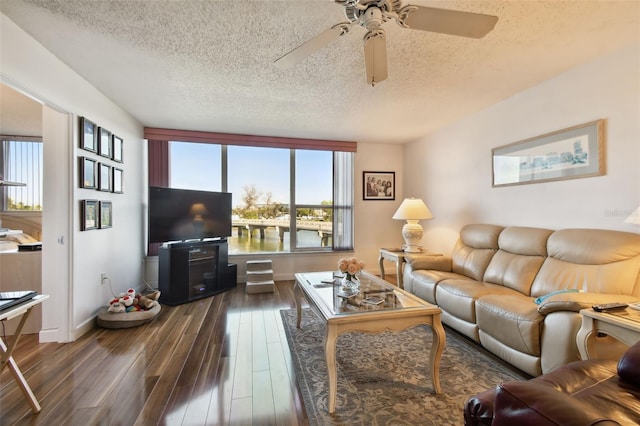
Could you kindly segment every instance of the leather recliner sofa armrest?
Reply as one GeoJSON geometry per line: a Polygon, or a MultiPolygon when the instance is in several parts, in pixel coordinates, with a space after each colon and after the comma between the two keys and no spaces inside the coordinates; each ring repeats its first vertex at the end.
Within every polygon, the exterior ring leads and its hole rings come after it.
{"type": "Polygon", "coordinates": [[[540,314],[546,315],[553,312],[562,311],[569,311],[578,312],[582,309],[589,309],[594,305],[598,304],[618,302],[629,303],[638,301],[638,297],[634,296],[621,295],[601,293],[575,293],[562,293],[551,296],[547,298],[539,305],[538,310],[540,314]]]}
{"type": "Polygon", "coordinates": [[[452,272],[452,258],[448,256],[439,255],[437,256],[416,254],[414,255],[406,255],[405,258],[406,262],[410,265],[413,270],[434,270],[446,272],[452,272]]]}
{"type": "Polygon", "coordinates": [[[504,382],[496,388],[495,394],[493,426],[508,426],[516,425],[520,426],[573,425],[579,426],[602,425],[620,425],[619,423],[610,419],[595,408],[569,395],[559,391],[548,385],[533,381],[515,382],[504,382]]]}
{"type": "Polygon", "coordinates": [[[493,409],[496,389],[494,388],[485,391],[474,396],[465,403],[464,410],[464,426],[491,426],[493,419],[493,409]]]}
{"type": "Polygon", "coordinates": [[[624,382],[636,386],[640,385],[640,341],[630,347],[620,359],[617,368],[620,379],[624,382]]]}

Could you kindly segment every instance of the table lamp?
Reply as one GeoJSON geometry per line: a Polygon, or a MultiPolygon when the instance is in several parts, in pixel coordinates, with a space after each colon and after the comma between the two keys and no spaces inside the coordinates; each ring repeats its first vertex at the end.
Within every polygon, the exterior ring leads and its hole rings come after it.
{"type": "Polygon", "coordinates": [[[405,246],[404,251],[410,253],[415,253],[420,252],[419,244],[423,236],[423,227],[417,222],[422,219],[432,219],[433,217],[429,209],[421,199],[411,198],[405,198],[395,213],[392,218],[399,220],[407,220],[402,229],[402,234],[405,241],[405,246]]]}

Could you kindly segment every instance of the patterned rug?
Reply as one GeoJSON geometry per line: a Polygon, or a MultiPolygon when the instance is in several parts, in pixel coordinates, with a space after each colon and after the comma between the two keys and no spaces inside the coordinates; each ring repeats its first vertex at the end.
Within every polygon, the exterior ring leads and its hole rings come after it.
{"type": "Polygon", "coordinates": [[[282,310],[281,315],[292,355],[299,388],[302,393],[310,425],[463,425],[463,406],[468,398],[503,381],[529,379],[525,374],[507,365],[447,328],[446,347],[440,364],[440,382],[443,393],[437,396],[432,389],[429,367],[431,332],[430,327],[420,326],[398,333],[387,332],[379,334],[347,333],[340,336],[337,342],[338,383],[336,411],[332,416],[328,412],[328,385],[323,343],[326,326],[310,309],[304,309],[300,330],[295,327],[296,310],[282,310]]]}

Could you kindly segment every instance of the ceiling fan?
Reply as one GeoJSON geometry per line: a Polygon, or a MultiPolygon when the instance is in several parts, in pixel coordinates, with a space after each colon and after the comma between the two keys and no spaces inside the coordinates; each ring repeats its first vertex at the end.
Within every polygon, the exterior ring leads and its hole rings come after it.
{"type": "Polygon", "coordinates": [[[345,8],[345,14],[349,22],[341,22],[328,29],[289,52],[275,61],[276,65],[282,69],[290,66],[324,47],[337,38],[348,33],[352,26],[357,25],[364,27],[367,31],[364,37],[364,48],[367,83],[373,85],[387,78],[387,66],[385,33],[381,26],[389,20],[394,19],[401,27],[418,30],[427,31],[472,38],[482,38],[493,29],[498,19],[496,16],[467,12],[420,6],[408,5],[403,6],[401,0],[333,0],[345,8]]]}

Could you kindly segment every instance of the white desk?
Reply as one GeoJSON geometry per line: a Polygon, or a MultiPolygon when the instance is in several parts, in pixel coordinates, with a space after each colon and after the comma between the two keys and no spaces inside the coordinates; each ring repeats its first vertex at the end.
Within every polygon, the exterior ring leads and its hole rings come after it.
{"type": "Polygon", "coordinates": [[[36,398],[19,368],[12,356],[13,351],[16,347],[24,326],[34,306],[38,305],[48,299],[50,295],[37,295],[31,300],[15,306],[4,311],[0,311],[0,321],[21,317],[20,322],[13,336],[10,342],[6,343],[0,337],[0,374],[7,365],[22,392],[27,399],[35,413],[40,412],[41,408],[36,398]]]}

